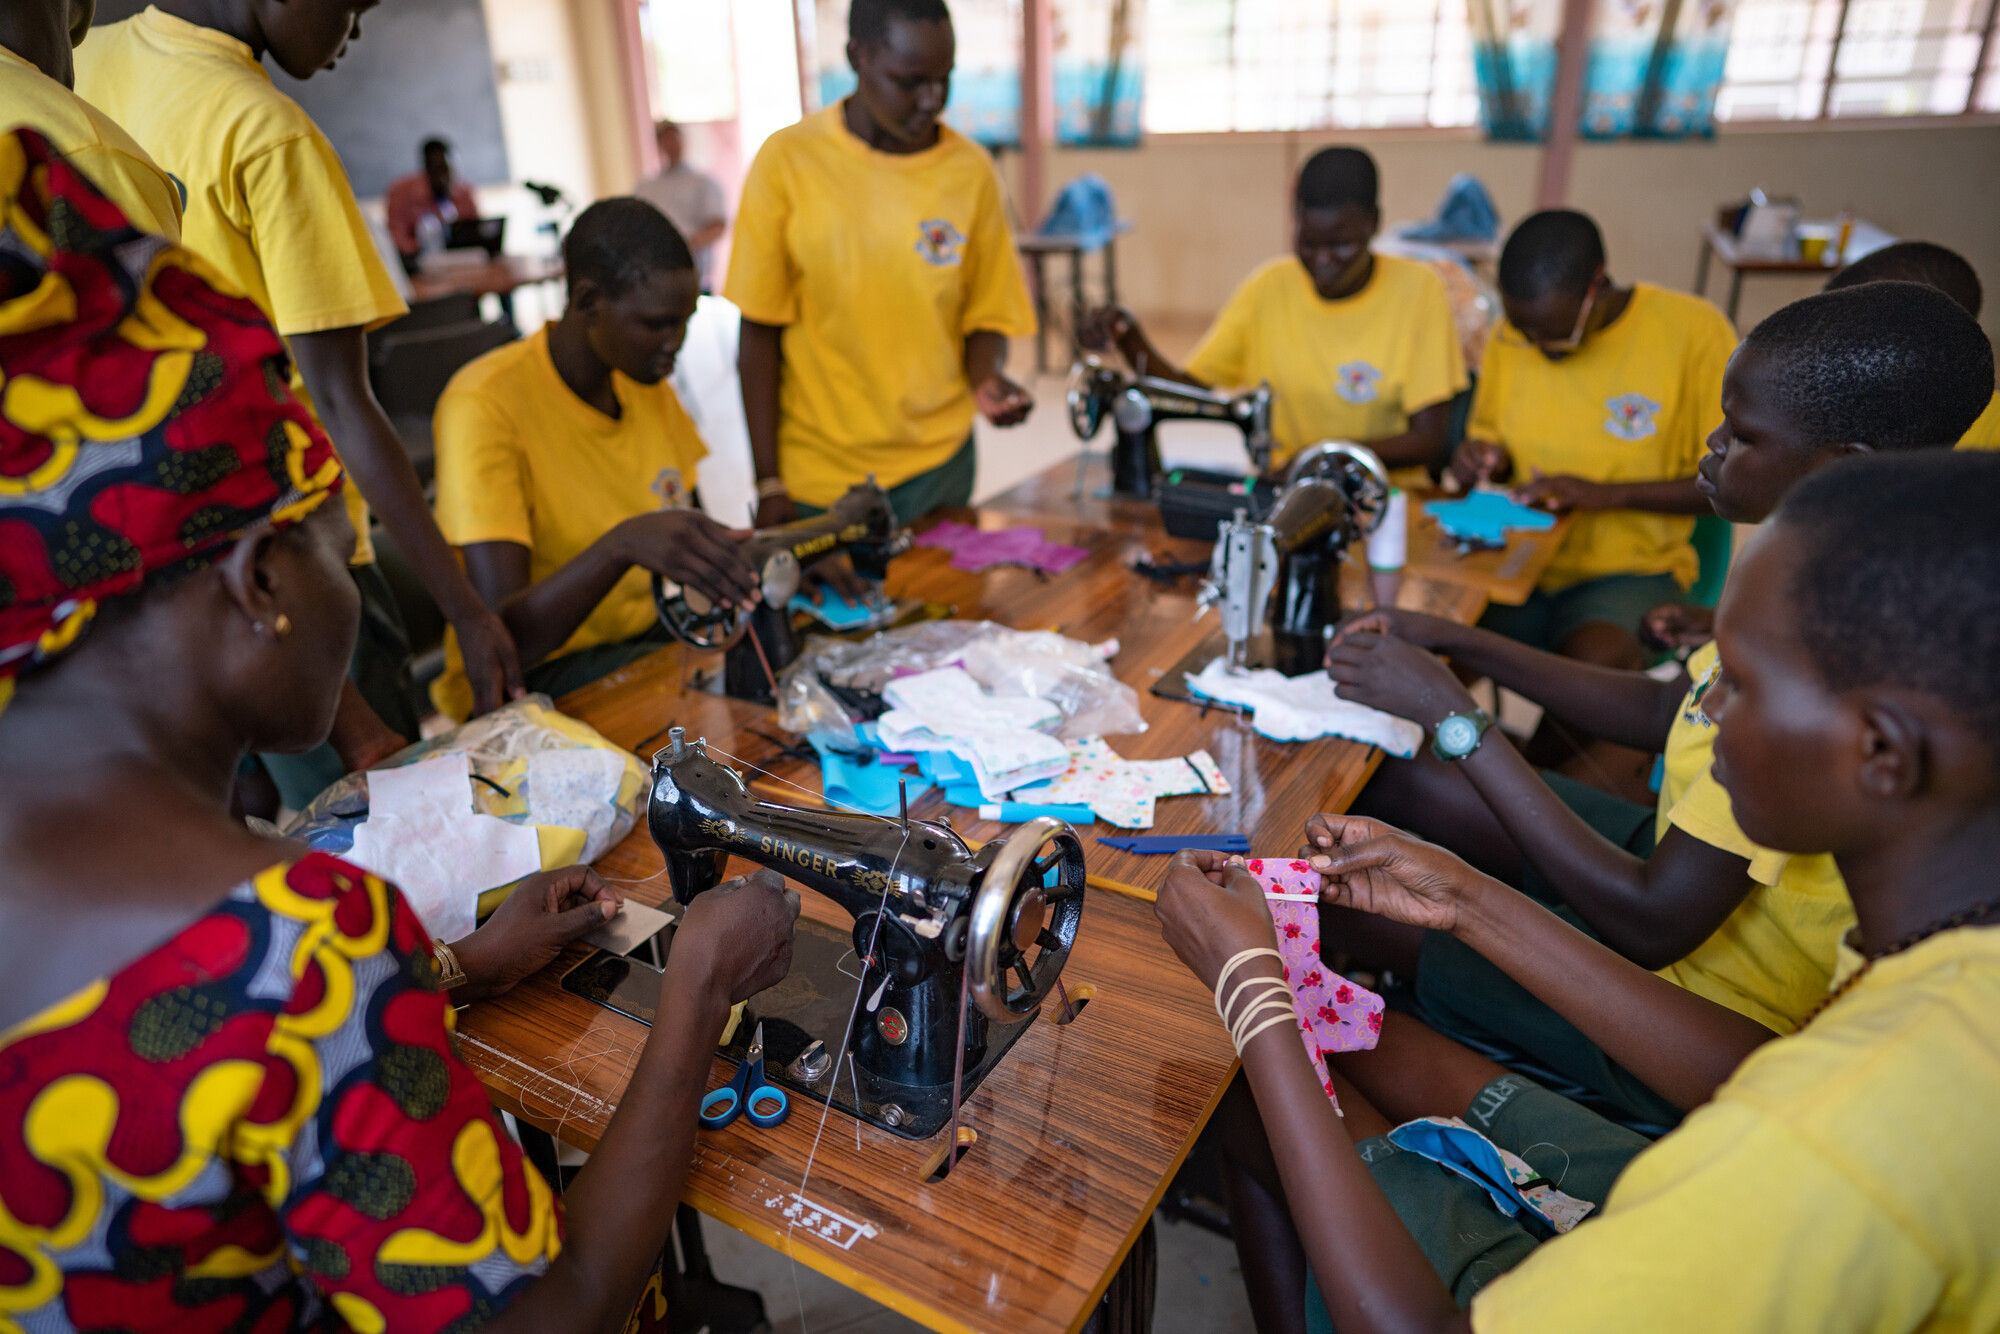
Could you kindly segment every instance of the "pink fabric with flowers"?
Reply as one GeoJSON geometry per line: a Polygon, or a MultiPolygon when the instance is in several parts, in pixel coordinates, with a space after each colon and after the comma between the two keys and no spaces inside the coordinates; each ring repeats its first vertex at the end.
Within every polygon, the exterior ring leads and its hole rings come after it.
{"type": "Polygon", "coordinates": [[[1323,966],[1320,956],[1319,903],[1321,876],[1303,859],[1248,859],[1245,867],[1267,892],[1313,895],[1312,901],[1265,900],[1273,918],[1286,979],[1292,988],[1301,1038],[1329,1096],[1335,1096],[1324,1060],[1326,1054],[1374,1048],[1380,1036],[1384,1003],[1380,996],[1323,966]]]}

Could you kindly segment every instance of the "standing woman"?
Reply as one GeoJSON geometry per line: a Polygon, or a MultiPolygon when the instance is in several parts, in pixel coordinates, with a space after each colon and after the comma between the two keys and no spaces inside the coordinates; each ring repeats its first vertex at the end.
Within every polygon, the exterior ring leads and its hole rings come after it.
{"type": "Polygon", "coordinates": [[[0,1317],[0,1328],[402,1333],[615,1330],[625,1323],[672,1224],[710,1066],[731,1003],[777,981],[788,966],[797,898],[761,875],[705,894],[687,911],[662,983],[660,1012],[603,1141],[560,1202],[528,1165],[452,1042],[451,1003],[501,993],[611,913],[617,896],[581,866],[529,878],[479,931],[437,951],[396,888],[340,859],[254,833],[227,810],[237,764],[247,750],[302,751],[328,735],[360,618],[341,468],[319,424],[287,388],[285,345],[255,305],[191,253],[142,232],[36,133],[0,136],[0,205],[11,241],[0,266],[0,804],[0,1317]]]}
{"type": "Polygon", "coordinates": [[[745,183],[724,293],[743,313],[738,369],[758,482],[760,527],[820,512],[870,474],[889,491],[897,516],[907,523],[938,507],[970,503],[976,467],[972,430],[975,411],[998,427],[1019,424],[1034,405],[1029,392],[1004,374],[1008,337],[1034,333],[1033,313],[993,165],[980,148],[941,123],[955,57],[955,36],[945,0],[852,0],[847,54],[859,81],[854,95],[773,135],[761,148],[745,183]]]}

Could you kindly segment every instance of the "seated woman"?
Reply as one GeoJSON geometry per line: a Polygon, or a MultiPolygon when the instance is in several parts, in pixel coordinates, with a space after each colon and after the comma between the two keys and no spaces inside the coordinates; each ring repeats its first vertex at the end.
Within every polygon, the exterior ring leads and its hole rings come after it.
{"type": "MultiPolygon", "coordinates": [[[[1541,997],[1691,1114],[1654,1145],[1407,1021],[1388,1023],[1377,1050],[1337,1057],[1344,1121],[1317,1080],[1289,1015],[1241,1043],[1248,1083],[1271,1149],[1273,1175],[1317,1284],[1294,1326],[1367,1331],[1936,1330],[1983,1327],[2000,1296],[2000,1160],[1981,1150],[2000,1078],[2000,906],[1991,871],[2000,849],[2000,461],[1963,453],[1840,462],[1798,485],[1738,563],[1717,626],[1726,678],[1703,703],[1717,719],[1716,767],[1747,834],[1776,849],[1833,852],[1860,922],[1837,979],[1806,1026],[1786,1038],[1632,965],[1443,850],[1362,818],[1326,817],[1336,842],[1312,861],[1325,877],[1324,900],[1454,934],[1541,997]],[[1484,1191],[1383,1138],[1395,1123],[1426,1115],[1461,1118],[1592,1209],[1563,1235],[1494,1211],[1484,1191]]],[[[1176,864],[1157,903],[1169,943],[1206,984],[1265,977],[1287,997],[1260,883],[1213,853],[1176,864]]],[[[1247,1271],[1268,1253],[1243,1251],[1247,1271]]]]}
{"type": "Polygon", "coordinates": [[[1446,460],[1452,400],[1469,382],[1448,297],[1442,280],[1426,264],[1370,251],[1380,224],[1377,166],[1359,147],[1331,147],[1314,154],[1301,170],[1294,193],[1294,255],[1271,260],[1242,281],[1183,368],[1177,368],[1152,345],[1130,311],[1115,306],[1098,312],[1087,323],[1081,339],[1089,347],[1115,346],[1135,372],[1201,386],[1248,386],[1267,380],[1273,388],[1273,468],[1319,441],[1334,439],[1366,444],[1391,468],[1442,467],[1446,460]]]}
{"type": "MultiPolygon", "coordinates": [[[[36,133],[0,138],[0,184],[12,244],[0,266],[0,367],[9,389],[0,426],[0,889],[0,1324],[23,1329],[604,1330],[624,1320],[667,1236],[692,1150],[697,1105],[731,1003],[777,981],[788,968],[796,898],[762,876],[703,896],[685,915],[662,986],[661,1015],[599,1148],[560,1203],[528,1166],[456,1048],[438,963],[416,917],[394,887],[341,860],[254,834],[227,811],[238,758],[257,747],[296,752],[326,737],[357,629],[361,599],[345,569],[354,541],[329,440],[287,387],[285,346],[255,306],[190,253],[141,233],[36,133]]],[[[584,867],[535,878],[457,949],[472,995],[502,991],[615,909],[615,897],[584,867]]]]}
{"type": "MultiPolygon", "coordinates": [[[[668,380],[701,292],[692,254],[674,226],[650,203],[627,197],[598,201],[578,215],[563,243],[569,301],[561,318],[524,339],[494,349],[457,371],[434,412],[438,523],[447,540],[460,549],[473,584],[513,634],[528,687],[558,698],[670,643],[655,611],[650,575],[686,582],[718,603],[749,603],[757,580],[726,530],[696,507],[697,464],[708,450],[668,380]]],[[[431,685],[432,702],[446,715],[463,720],[475,703],[455,634],[447,632],[445,673],[431,685]]]]}

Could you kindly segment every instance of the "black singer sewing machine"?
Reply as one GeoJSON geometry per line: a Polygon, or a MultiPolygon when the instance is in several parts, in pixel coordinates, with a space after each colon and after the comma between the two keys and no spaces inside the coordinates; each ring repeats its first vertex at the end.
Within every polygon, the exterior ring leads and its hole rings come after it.
{"type": "Polygon", "coordinates": [[[1159,422],[1177,420],[1212,420],[1234,425],[1242,434],[1254,469],[1261,474],[1268,466],[1273,442],[1270,424],[1273,396],[1268,384],[1234,396],[1177,381],[1134,375],[1105,363],[1095,355],[1086,354],[1072,368],[1066,397],[1070,421],[1077,438],[1088,443],[1109,415],[1117,432],[1112,460],[1113,494],[1151,498],[1162,467],[1156,432],[1159,422]]]}
{"type": "Polygon", "coordinates": [[[694,588],[670,588],[658,574],[653,577],[654,599],[663,625],[683,643],[701,650],[726,650],[723,687],[728,695],[758,703],[774,703],[771,680],[797,657],[800,645],[789,603],[800,586],[805,565],[845,550],[860,576],[878,581],[886,577],[888,560],[910,549],[912,535],[899,525],[886,493],[872,478],[851,488],[823,515],[755,532],[740,548],[759,577],[762,596],[753,613],[716,606],[694,588]]]}
{"type": "MultiPolygon", "coordinates": [[[[854,919],[851,934],[800,918],[789,978],[751,1000],[730,1054],[738,1055],[759,1021],[765,1029],[767,1078],[906,1138],[930,1138],[950,1120],[955,1097],[967,1098],[1053,998],[1081,919],[1086,874],[1080,842],[1069,826],[1055,819],[1034,819],[973,852],[946,823],[878,817],[771,803],[752,795],[740,774],[675,726],[668,745],[655,755],[648,821],[677,901],[683,905],[720,883],[731,855],[769,867],[840,904],[854,919]],[[853,1061],[835,1066],[843,1048],[853,1061]]],[[[646,965],[600,952],[566,976],[564,987],[649,1021],[659,973],[646,965]]]]}
{"type": "Polygon", "coordinates": [[[1380,525],[1387,512],[1391,486],[1382,462],[1367,448],[1342,442],[1323,442],[1302,452],[1290,465],[1283,488],[1268,513],[1257,519],[1241,509],[1219,525],[1209,572],[1198,599],[1197,620],[1212,607],[1220,609],[1220,642],[1212,635],[1161,677],[1152,690],[1165,698],[1188,699],[1184,674],[1197,674],[1219,655],[1234,669],[1270,667],[1290,677],[1318,670],[1341,615],[1340,592],[1341,566],[1348,549],[1380,525]]]}

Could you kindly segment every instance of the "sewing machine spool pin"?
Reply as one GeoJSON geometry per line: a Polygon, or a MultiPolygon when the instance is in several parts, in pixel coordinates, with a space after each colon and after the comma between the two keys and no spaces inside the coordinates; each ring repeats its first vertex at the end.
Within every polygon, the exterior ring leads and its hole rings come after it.
{"type": "Polygon", "coordinates": [[[753,610],[717,607],[695,588],[672,588],[656,573],[652,579],[654,602],[663,625],[681,642],[702,651],[725,651],[724,690],[730,696],[760,703],[774,703],[770,674],[782,672],[798,655],[800,644],[789,603],[801,586],[805,567],[835,552],[847,551],[858,574],[876,581],[886,577],[889,560],[911,548],[911,534],[899,525],[886,493],[871,476],[845,493],[825,514],[756,532],[739,549],[759,576],[760,596],[753,610]],[[743,640],[753,628],[769,669],[743,640]]]}
{"type": "MultiPolygon", "coordinates": [[[[1054,992],[1081,920],[1085,871],[1081,844],[1069,825],[1044,817],[973,851],[943,823],[785,806],[757,799],[734,769],[708,756],[703,742],[674,727],[655,758],[648,822],[677,901],[684,903],[720,883],[731,854],[768,866],[841,905],[852,917],[851,946],[861,965],[860,994],[876,1003],[849,1011],[855,983],[823,942],[815,947],[828,963],[825,977],[809,976],[808,929],[831,936],[825,927],[801,919],[794,976],[749,1004],[758,1017],[775,1016],[830,1047],[842,1045],[841,1025],[854,1013],[848,1040],[860,1086],[850,1099],[837,1081],[790,1082],[795,1091],[836,1104],[899,1134],[924,1138],[943,1126],[951,1110],[954,1067],[962,1058],[965,1095],[993,1068],[1054,992]],[[884,1109],[894,1105],[903,1119],[892,1124],[884,1109]],[[970,999],[961,1027],[960,988],[970,999]]],[[[772,1062],[781,1079],[791,1056],[772,1062]]]]}

